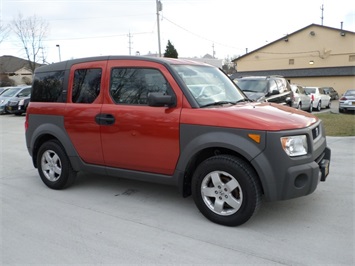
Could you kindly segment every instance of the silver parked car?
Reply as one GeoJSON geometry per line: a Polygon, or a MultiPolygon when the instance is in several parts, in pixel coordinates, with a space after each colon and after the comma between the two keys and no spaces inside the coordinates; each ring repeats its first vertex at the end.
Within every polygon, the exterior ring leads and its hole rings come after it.
{"type": "Polygon", "coordinates": [[[354,111],[355,111],[355,89],[350,89],[345,92],[339,100],[339,112],[354,111]]]}
{"type": "Polygon", "coordinates": [[[28,96],[31,92],[31,86],[17,86],[19,87],[14,87],[10,88],[2,94],[0,96],[0,114],[4,114],[7,113],[6,109],[6,105],[7,105],[9,101],[16,100],[22,97],[28,96]]]}
{"type": "Polygon", "coordinates": [[[291,88],[293,92],[293,107],[301,110],[305,110],[309,112],[312,112],[313,107],[313,103],[310,96],[307,94],[302,86],[294,84],[291,84],[291,88]]]}
{"type": "Polygon", "coordinates": [[[312,107],[318,111],[319,111],[323,108],[330,108],[331,103],[330,99],[332,98],[329,95],[324,92],[323,88],[317,87],[305,87],[305,92],[310,95],[311,99],[313,102],[313,103],[312,107]]]}

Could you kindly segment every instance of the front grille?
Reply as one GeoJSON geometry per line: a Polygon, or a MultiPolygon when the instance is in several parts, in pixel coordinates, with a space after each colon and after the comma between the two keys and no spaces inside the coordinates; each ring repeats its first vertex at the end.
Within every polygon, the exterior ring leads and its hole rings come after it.
{"type": "Polygon", "coordinates": [[[317,139],[320,135],[321,137],[321,128],[319,124],[318,126],[313,129],[312,130],[312,134],[313,140],[317,139]]]}
{"type": "Polygon", "coordinates": [[[19,103],[16,101],[9,101],[8,104],[8,106],[15,106],[19,103]]]}

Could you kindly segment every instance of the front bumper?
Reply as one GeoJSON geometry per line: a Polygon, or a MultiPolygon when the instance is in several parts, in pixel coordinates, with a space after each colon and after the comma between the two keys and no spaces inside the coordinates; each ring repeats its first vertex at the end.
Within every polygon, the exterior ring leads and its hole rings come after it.
{"type": "Polygon", "coordinates": [[[278,132],[269,132],[267,135],[267,146],[263,153],[256,157],[252,162],[259,175],[262,185],[266,202],[267,201],[285,200],[304,196],[310,194],[315,191],[320,181],[325,181],[329,173],[331,155],[331,151],[326,145],[326,140],[324,131],[320,122],[318,123],[310,128],[278,132]],[[282,149],[280,143],[280,138],[288,135],[307,135],[308,147],[308,154],[303,156],[293,157],[289,157],[282,149]],[[315,136],[315,130],[320,133],[315,136]]]}

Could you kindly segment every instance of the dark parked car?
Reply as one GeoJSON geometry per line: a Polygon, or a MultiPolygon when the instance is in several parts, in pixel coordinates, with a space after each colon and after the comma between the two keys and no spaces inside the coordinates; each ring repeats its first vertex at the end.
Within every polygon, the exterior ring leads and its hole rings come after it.
{"type": "Polygon", "coordinates": [[[335,100],[339,99],[339,95],[337,91],[332,87],[322,87],[325,94],[328,94],[331,98],[331,100],[335,100]]]}
{"type": "Polygon", "coordinates": [[[272,102],[292,106],[292,102],[293,94],[289,83],[284,77],[278,76],[253,76],[249,77],[246,77],[234,79],[234,81],[241,90],[247,95],[249,99],[254,100],[260,102],[272,102]]]}
{"type": "Polygon", "coordinates": [[[355,89],[350,89],[345,92],[339,100],[339,112],[355,111],[355,89]]]}
{"type": "Polygon", "coordinates": [[[7,113],[6,109],[6,105],[7,105],[9,101],[17,100],[21,97],[25,97],[30,95],[31,91],[31,86],[20,86],[16,87],[13,87],[8,89],[7,91],[0,95],[0,114],[2,114],[7,113]]]}
{"type": "Polygon", "coordinates": [[[21,115],[24,113],[26,113],[27,107],[30,101],[30,93],[28,96],[20,97],[17,99],[10,100],[5,107],[6,112],[11,113],[9,114],[21,115]]]}

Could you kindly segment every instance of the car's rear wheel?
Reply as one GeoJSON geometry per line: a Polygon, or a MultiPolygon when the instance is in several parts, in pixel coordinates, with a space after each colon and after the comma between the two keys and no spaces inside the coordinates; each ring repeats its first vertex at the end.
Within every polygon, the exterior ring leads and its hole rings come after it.
{"type": "Polygon", "coordinates": [[[302,110],[302,103],[300,102],[297,107],[298,110],[302,110]]]}
{"type": "Polygon", "coordinates": [[[316,107],[317,111],[319,111],[321,110],[321,101],[319,101],[317,105],[317,109],[316,107]]]}
{"type": "Polygon", "coordinates": [[[309,107],[308,110],[309,113],[312,113],[313,109],[313,102],[311,102],[309,107]]]}
{"type": "Polygon", "coordinates": [[[64,149],[57,140],[51,140],[42,144],[38,151],[37,160],[38,171],[43,182],[49,187],[53,189],[62,189],[67,187],[72,184],[76,177],[76,173],[73,169],[64,149]]]}
{"type": "Polygon", "coordinates": [[[243,224],[250,219],[258,207],[261,201],[261,190],[256,173],[252,167],[245,161],[236,157],[227,155],[219,155],[210,158],[204,161],[197,167],[192,180],[192,194],[196,205],[202,214],[210,220],[216,223],[229,226],[235,226],[243,224]]]}

